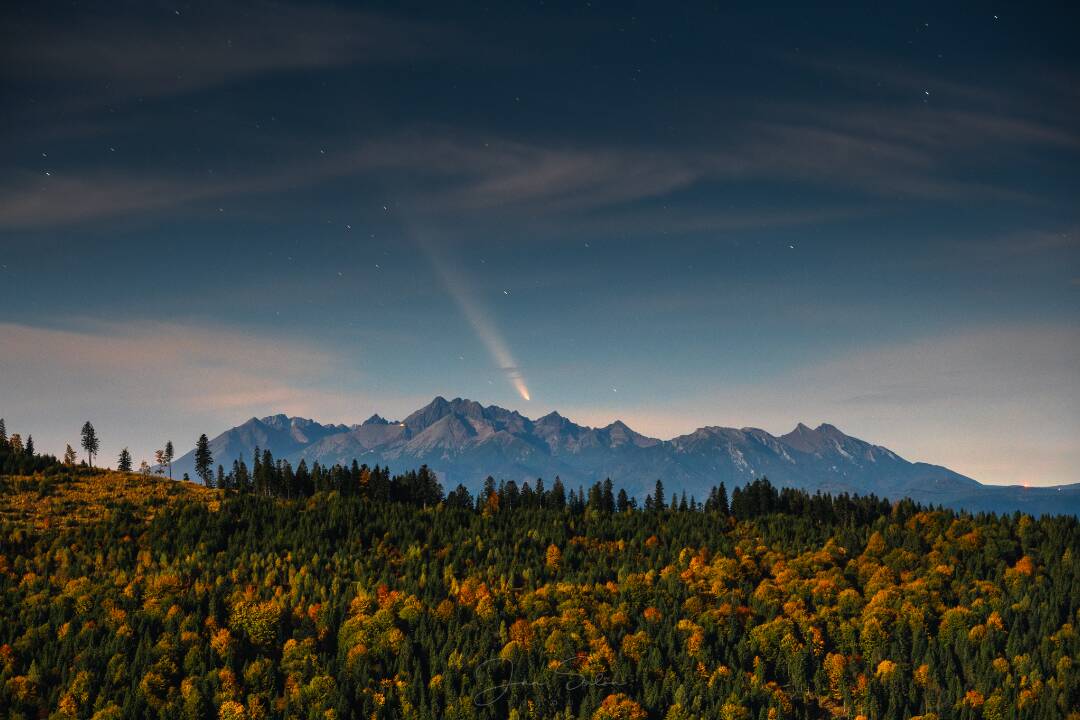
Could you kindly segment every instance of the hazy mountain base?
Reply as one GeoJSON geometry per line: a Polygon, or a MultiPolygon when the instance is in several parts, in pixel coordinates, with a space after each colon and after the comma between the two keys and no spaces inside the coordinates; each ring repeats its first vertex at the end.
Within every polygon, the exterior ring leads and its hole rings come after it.
{"type": "MultiPolygon", "coordinates": [[[[213,456],[228,469],[235,458],[250,461],[256,446],[297,464],[300,459],[325,465],[350,463],[354,458],[369,465],[381,464],[399,472],[427,463],[449,488],[461,482],[475,493],[487,476],[518,481],[561,478],[569,487],[586,486],[609,477],[641,500],[659,477],[672,490],[704,498],[710,488],[723,482],[731,489],[765,475],[777,486],[835,493],[868,494],[964,509],[1011,512],[1080,514],[1080,484],[1047,488],[986,486],[941,466],[905,460],[888,449],[847,435],[829,424],[813,429],[800,425],[789,434],[774,436],[760,429],[707,427],[666,442],[640,435],[619,421],[600,429],[578,425],[555,412],[534,421],[514,411],[461,399],[449,400],[439,397],[399,422],[389,422],[376,415],[361,425],[322,425],[310,420],[279,415],[251,420],[211,440],[213,456]]],[[[185,471],[194,477],[194,457],[190,452],[173,464],[177,478],[185,471]]]]}
{"type": "Polygon", "coordinates": [[[516,506],[492,494],[476,509],[374,502],[333,492],[294,502],[244,496],[231,499],[187,484],[115,474],[92,474],[38,488],[35,478],[0,479],[0,704],[12,717],[269,718],[571,718],[657,720],[849,717],[883,718],[1080,718],[1078,607],[1080,529],[1075,518],[979,517],[921,511],[909,504],[778,494],[759,483],[738,504],[740,518],[717,512],[621,512],[516,506]]]}

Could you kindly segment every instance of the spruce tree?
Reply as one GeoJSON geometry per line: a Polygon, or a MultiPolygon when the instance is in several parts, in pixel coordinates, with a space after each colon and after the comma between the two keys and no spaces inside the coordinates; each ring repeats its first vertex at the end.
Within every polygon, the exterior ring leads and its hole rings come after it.
{"type": "Polygon", "coordinates": [[[172,462],[174,458],[174,448],[171,440],[166,443],[164,450],[164,459],[165,463],[168,467],[170,480],[172,478],[172,462]]]}
{"type": "Polygon", "coordinates": [[[28,457],[33,458],[35,454],[35,450],[32,435],[28,435],[27,438],[25,448],[25,452],[28,457]]]}
{"type": "Polygon", "coordinates": [[[213,459],[207,436],[204,432],[197,440],[195,452],[195,469],[196,473],[204,482],[208,487],[212,485],[212,477],[213,459]]]}
{"type": "Polygon", "coordinates": [[[120,452],[117,462],[117,469],[121,472],[132,472],[132,457],[127,447],[124,447],[120,452]]]}
{"type": "Polygon", "coordinates": [[[93,463],[94,456],[99,452],[99,440],[93,425],[90,421],[86,421],[82,429],[82,439],[81,441],[82,447],[87,453],[88,463],[92,469],[93,463]]]}
{"type": "Polygon", "coordinates": [[[556,476],[552,487],[550,501],[550,506],[556,509],[561,510],[565,507],[566,501],[565,489],[560,477],[556,476]]]}

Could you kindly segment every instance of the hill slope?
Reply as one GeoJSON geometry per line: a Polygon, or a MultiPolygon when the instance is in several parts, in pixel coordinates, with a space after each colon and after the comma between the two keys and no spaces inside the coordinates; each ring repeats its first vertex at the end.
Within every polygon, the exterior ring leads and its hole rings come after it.
{"type": "Polygon", "coordinates": [[[42,478],[0,478],[0,707],[9,718],[188,718],[498,720],[517,717],[652,720],[875,717],[882,720],[1008,718],[1079,720],[1080,674],[1076,673],[1080,524],[1072,517],[975,516],[865,498],[813,496],[757,482],[732,495],[732,509],[624,509],[503,496],[482,506],[390,500],[335,490],[291,500],[248,493],[222,495],[187,483],[100,473],[85,477],[57,477],[44,491],[48,503],[32,503],[42,478]],[[26,522],[26,512],[51,522],[26,522]]]}

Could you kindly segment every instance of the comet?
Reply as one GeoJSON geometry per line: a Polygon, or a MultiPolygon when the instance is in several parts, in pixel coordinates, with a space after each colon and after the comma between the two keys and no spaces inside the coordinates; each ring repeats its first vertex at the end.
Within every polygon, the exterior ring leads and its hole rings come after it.
{"type": "Polygon", "coordinates": [[[520,367],[514,358],[507,344],[484,309],[474,298],[461,272],[430,243],[421,240],[417,243],[422,248],[443,285],[461,311],[488,352],[493,362],[505,376],[510,384],[523,400],[530,402],[531,396],[520,367]]]}

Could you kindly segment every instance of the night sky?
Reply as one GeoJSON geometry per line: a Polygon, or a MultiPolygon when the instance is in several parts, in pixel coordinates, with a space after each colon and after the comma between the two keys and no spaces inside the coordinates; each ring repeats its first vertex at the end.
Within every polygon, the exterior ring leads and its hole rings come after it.
{"type": "Polygon", "coordinates": [[[44,450],[61,453],[87,418],[97,426],[106,463],[126,444],[140,461],[170,438],[180,451],[252,416],[283,412],[350,424],[375,412],[398,418],[440,394],[494,403],[537,417],[555,408],[578,422],[603,425],[619,417],[641,432],[667,438],[704,425],[756,426],[775,432],[824,421],[911,458],[942,464],[984,482],[1046,484],[1080,481],[1080,19],[1065,3],[880,7],[725,9],[717,4],[547,3],[85,3],[15,2],[0,9],[0,416],[44,450]]]}

